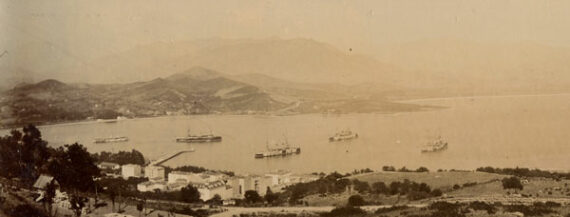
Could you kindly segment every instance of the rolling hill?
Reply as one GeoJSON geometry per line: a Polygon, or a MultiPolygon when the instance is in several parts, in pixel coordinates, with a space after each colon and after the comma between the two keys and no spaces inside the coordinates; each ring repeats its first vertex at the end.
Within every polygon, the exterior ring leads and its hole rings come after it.
{"type": "Polygon", "coordinates": [[[136,117],[145,117],[169,115],[212,114],[291,114],[325,112],[343,113],[352,112],[374,112],[417,111],[427,107],[392,102],[348,91],[352,87],[332,84],[303,84],[260,75],[231,76],[203,67],[193,67],[187,70],[162,78],[157,78],[147,81],[119,84],[84,84],[78,83],[70,84],[50,79],[33,84],[21,85],[3,93],[0,103],[2,121],[0,124],[4,127],[31,123],[40,124],[70,121],[101,119],[113,119],[119,116],[136,117]]]}

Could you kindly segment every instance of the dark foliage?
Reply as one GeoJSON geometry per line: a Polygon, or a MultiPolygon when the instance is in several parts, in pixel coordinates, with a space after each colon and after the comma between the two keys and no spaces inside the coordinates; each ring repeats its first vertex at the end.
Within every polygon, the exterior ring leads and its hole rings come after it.
{"type": "Polygon", "coordinates": [[[6,210],[6,213],[10,215],[8,216],[15,217],[47,217],[48,215],[40,210],[30,205],[26,204],[22,204],[10,209],[6,210]]]}
{"type": "Polygon", "coordinates": [[[334,217],[355,216],[359,216],[367,213],[363,210],[357,207],[354,207],[348,206],[346,207],[340,207],[334,208],[331,212],[322,214],[322,216],[329,217],[334,217]]]}
{"type": "Polygon", "coordinates": [[[509,205],[504,207],[506,211],[511,212],[520,212],[524,214],[526,216],[541,216],[545,214],[555,213],[555,211],[544,203],[540,202],[537,202],[532,205],[528,206],[524,205],[509,205]]]}
{"type": "Polygon", "coordinates": [[[404,210],[408,208],[410,208],[409,207],[405,205],[399,206],[400,205],[397,205],[393,206],[384,208],[380,208],[375,211],[375,214],[381,214],[388,213],[394,211],[400,210],[404,210]]]}
{"type": "Polygon", "coordinates": [[[570,173],[567,173],[553,172],[542,170],[537,169],[519,168],[520,167],[513,168],[501,168],[485,167],[481,167],[475,170],[481,172],[482,172],[502,174],[509,175],[511,175],[519,177],[540,177],[557,179],[564,178],[569,179],[570,177],[570,173]]]}
{"type": "Polygon", "coordinates": [[[370,185],[366,182],[359,181],[358,179],[354,179],[353,181],[352,179],[352,183],[354,187],[354,189],[360,193],[362,193],[370,191],[370,185]]]}
{"type": "Polygon", "coordinates": [[[294,203],[305,196],[313,194],[336,193],[340,193],[345,191],[347,186],[351,184],[350,180],[344,178],[345,176],[338,173],[334,172],[315,181],[304,183],[299,183],[286,187],[284,194],[289,195],[289,199],[291,203],[294,203]]]}
{"type": "Polygon", "coordinates": [[[172,171],[179,171],[196,173],[200,173],[204,172],[209,171],[219,172],[225,174],[229,176],[235,176],[235,173],[231,171],[223,171],[209,170],[203,167],[193,166],[189,165],[185,165],[185,166],[176,167],[176,168],[165,167],[165,171],[167,174],[171,172],[172,171]]]}
{"type": "Polygon", "coordinates": [[[244,193],[245,200],[246,202],[251,203],[257,203],[262,201],[263,200],[259,194],[254,190],[249,190],[244,193]]]}
{"type": "Polygon", "coordinates": [[[504,189],[514,189],[523,190],[523,186],[519,178],[512,176],[514,177],[505,178],[502,180],[502,184],[504,189]]]}
{"type": "Polygon", "coordinates": [[[121,165],[130,164],[144,165],[145,161],[144,157],[142,153],[134,149],[129,152],[127,151],[120,151],[117,153],[113,153],[104,151],[100,153],[93,154],[93,156],[96,160],[98,162],[107,162],[116,163],[121,165]]]}
{"type": "Polygon", "coordinates": [[[348,198],[348,205],[351,206],[361,206],[366,205],[366,203],[362,196],[358,195],[353,195],[348,198]]]}
{"type": "Polygon", "coordinates": [[[384,171],[396,171],[395,167],[391,166],[383,166],[382,169],[384,171]]]}
{"type": "Polygon", "coordinates": [[[100,171],[91,155],[87,152],[86,148],[79,144],[76,143],[71,145],[67,145],[58,148],[48,166],[49,173],[61,184],[62,188],[70,190],[78,190],[84,192],[91,190],[94,190],[95,185],[94,178],[99,177],[100,175],[100,171]]]}
{"type": "Polygon", "coordinates": [[[12,130],[10,135],[0,138],[0,166],[0,175],[10,178],[20,178],[25,184],[29,184],[33,183],[43,170],[43,168],[50,156],[50,148],[47,147],[47,141],[42,140],[41,133],[34,125],[28,125],[30,126],[23,127],[21,132],[16,130],[12,130]]]}
{"type": "Polygon", "coordinates": [[[187,186],[182,188],[180,192],[181,200],[183,202],[193,203],[194,202],[199,202],[200,200],[200,194],[196,188],[191,185],[189,185],[187,186]]]}
{"type": "Polygon", "coordinates": [[[498,209],[494,206],[490,204],[484,202],[476,201],[475,202],[471,202],[468,207],[474,210],[483,210],[487,211],[488,214],[495,214],[497,210],[498,209]]]}

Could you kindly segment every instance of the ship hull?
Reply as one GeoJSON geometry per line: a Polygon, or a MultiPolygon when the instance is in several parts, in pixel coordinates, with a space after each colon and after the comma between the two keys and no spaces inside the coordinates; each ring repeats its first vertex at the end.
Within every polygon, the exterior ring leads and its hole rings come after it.
{"type": "Polygon", "coordinates": [[[257,153],[255,154],[255,158],[259,159],[261,158],[278,157],[282,157],[291,155],[295,154],[299,154],[301,153],[301,149],[299,148],[290,148],[288,149],[278,150],[274,150],[263,152],[257,153]]]}
{"type": "Polygon", "coordinates": [[[125,137],[120,137],[116,138],[105,138],[95,139],[94,143],[112,143],[127,142],[129,139],[125,137]]]}
{"type": "Polygon", "coordinates": [[[355,135],[345,136],[334,136],[329,138],[330,143],[331,142],[342,141],[350,140],[358,138],[358,134],[353,134],[355,135]]]}
{"type": "Polygon", "coordinates": [[[185,137],[176,139],[176,142],[181,143],[207,143],[220,142],[222,141],[222,137],[220,136],[214,136],[216,137],[198,138],[187,138],[185,137]]]}

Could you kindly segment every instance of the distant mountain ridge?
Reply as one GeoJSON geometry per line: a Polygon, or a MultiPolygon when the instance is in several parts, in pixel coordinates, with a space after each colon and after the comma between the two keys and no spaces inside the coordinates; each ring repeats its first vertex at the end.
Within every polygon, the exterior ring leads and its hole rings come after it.
{"type": "Polygon", "coordinates": [[[389,77],[398,71],[394,66],[380,62],[370,57],[355,54],[347,50],[340,50],[328,44],[305,38],[289,39],[279,39],[275,38],[254,40],[244,39],[210,39],[176,42],[162,42],[136,47],[130,50],[92,61],[87,65],[77,65],[59,73],[72,76],[73,72],[81,70],[84,77],[71,79],[76,80],[86,79],[95,83],[105,83],[138,80],[148,80],[170,74],[174,72],[180,72],[192,67],[199,66],[226,73],[230,75],[257,74],[268,75],[277,78],[297,82],[322,83],[335,83],[354,84],[366,81],[374,80],[388,83],[389,77]]]}
{"type": "Polygon", "coordinates": [[[0,102],[2,122],[0,124],[5,127],[30,123],[40,124],[82,120],[113,119],[119,116],[136,117],[147,117],[168,115],[215,114],[291,114],[325,112],[371,112],[416,111],[425,107],[390,102],[382,99],[372,100],[368,97],[360,97],[347,91],[347,87],[326,84],[314,85],[292,82],[266,76],[231,76],[203,67],[193,67],[187,70],[162,78],[158,78],[146,81],[123,84],[68,84],[51,79],[32,84],[18,86],[3,93],[0,102]]]}

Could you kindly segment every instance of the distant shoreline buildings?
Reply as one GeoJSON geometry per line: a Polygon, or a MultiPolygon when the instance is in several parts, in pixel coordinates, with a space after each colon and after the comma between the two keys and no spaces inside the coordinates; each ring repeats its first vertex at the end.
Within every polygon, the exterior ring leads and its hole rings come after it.
{"type": "Polygon", "coordinates": [[[222,200],[243,199],[246,191],[255,190],[260,196],[264,196],[269,188],[274,192],[278,192],[282,191],[284,187],[298,183],[313,181],[319,178],[315,175],[300,175],[294,174],[289,171],[280,170],[260,175],[254,174],[230,176],[221,172],[207,171],[199,173],[180,171],[172,171],[167,174],[165,168],[161,166],[152,165],[145,167],[133,164],[120,165],[106,162],[102,162],[98,166],[105,169],[110,170],[120,171],[120,177],[124,179],[128,179],[132,177],[139,178],[148,178],[148,181],[137,184],[137,190],[141,192],[153,192],[157,191],[164,192],[178,191],[189,185],[194,186],[200,193],[200,199],[205,201],[211,199],[216,195],[220,196],[222,200]]]}

